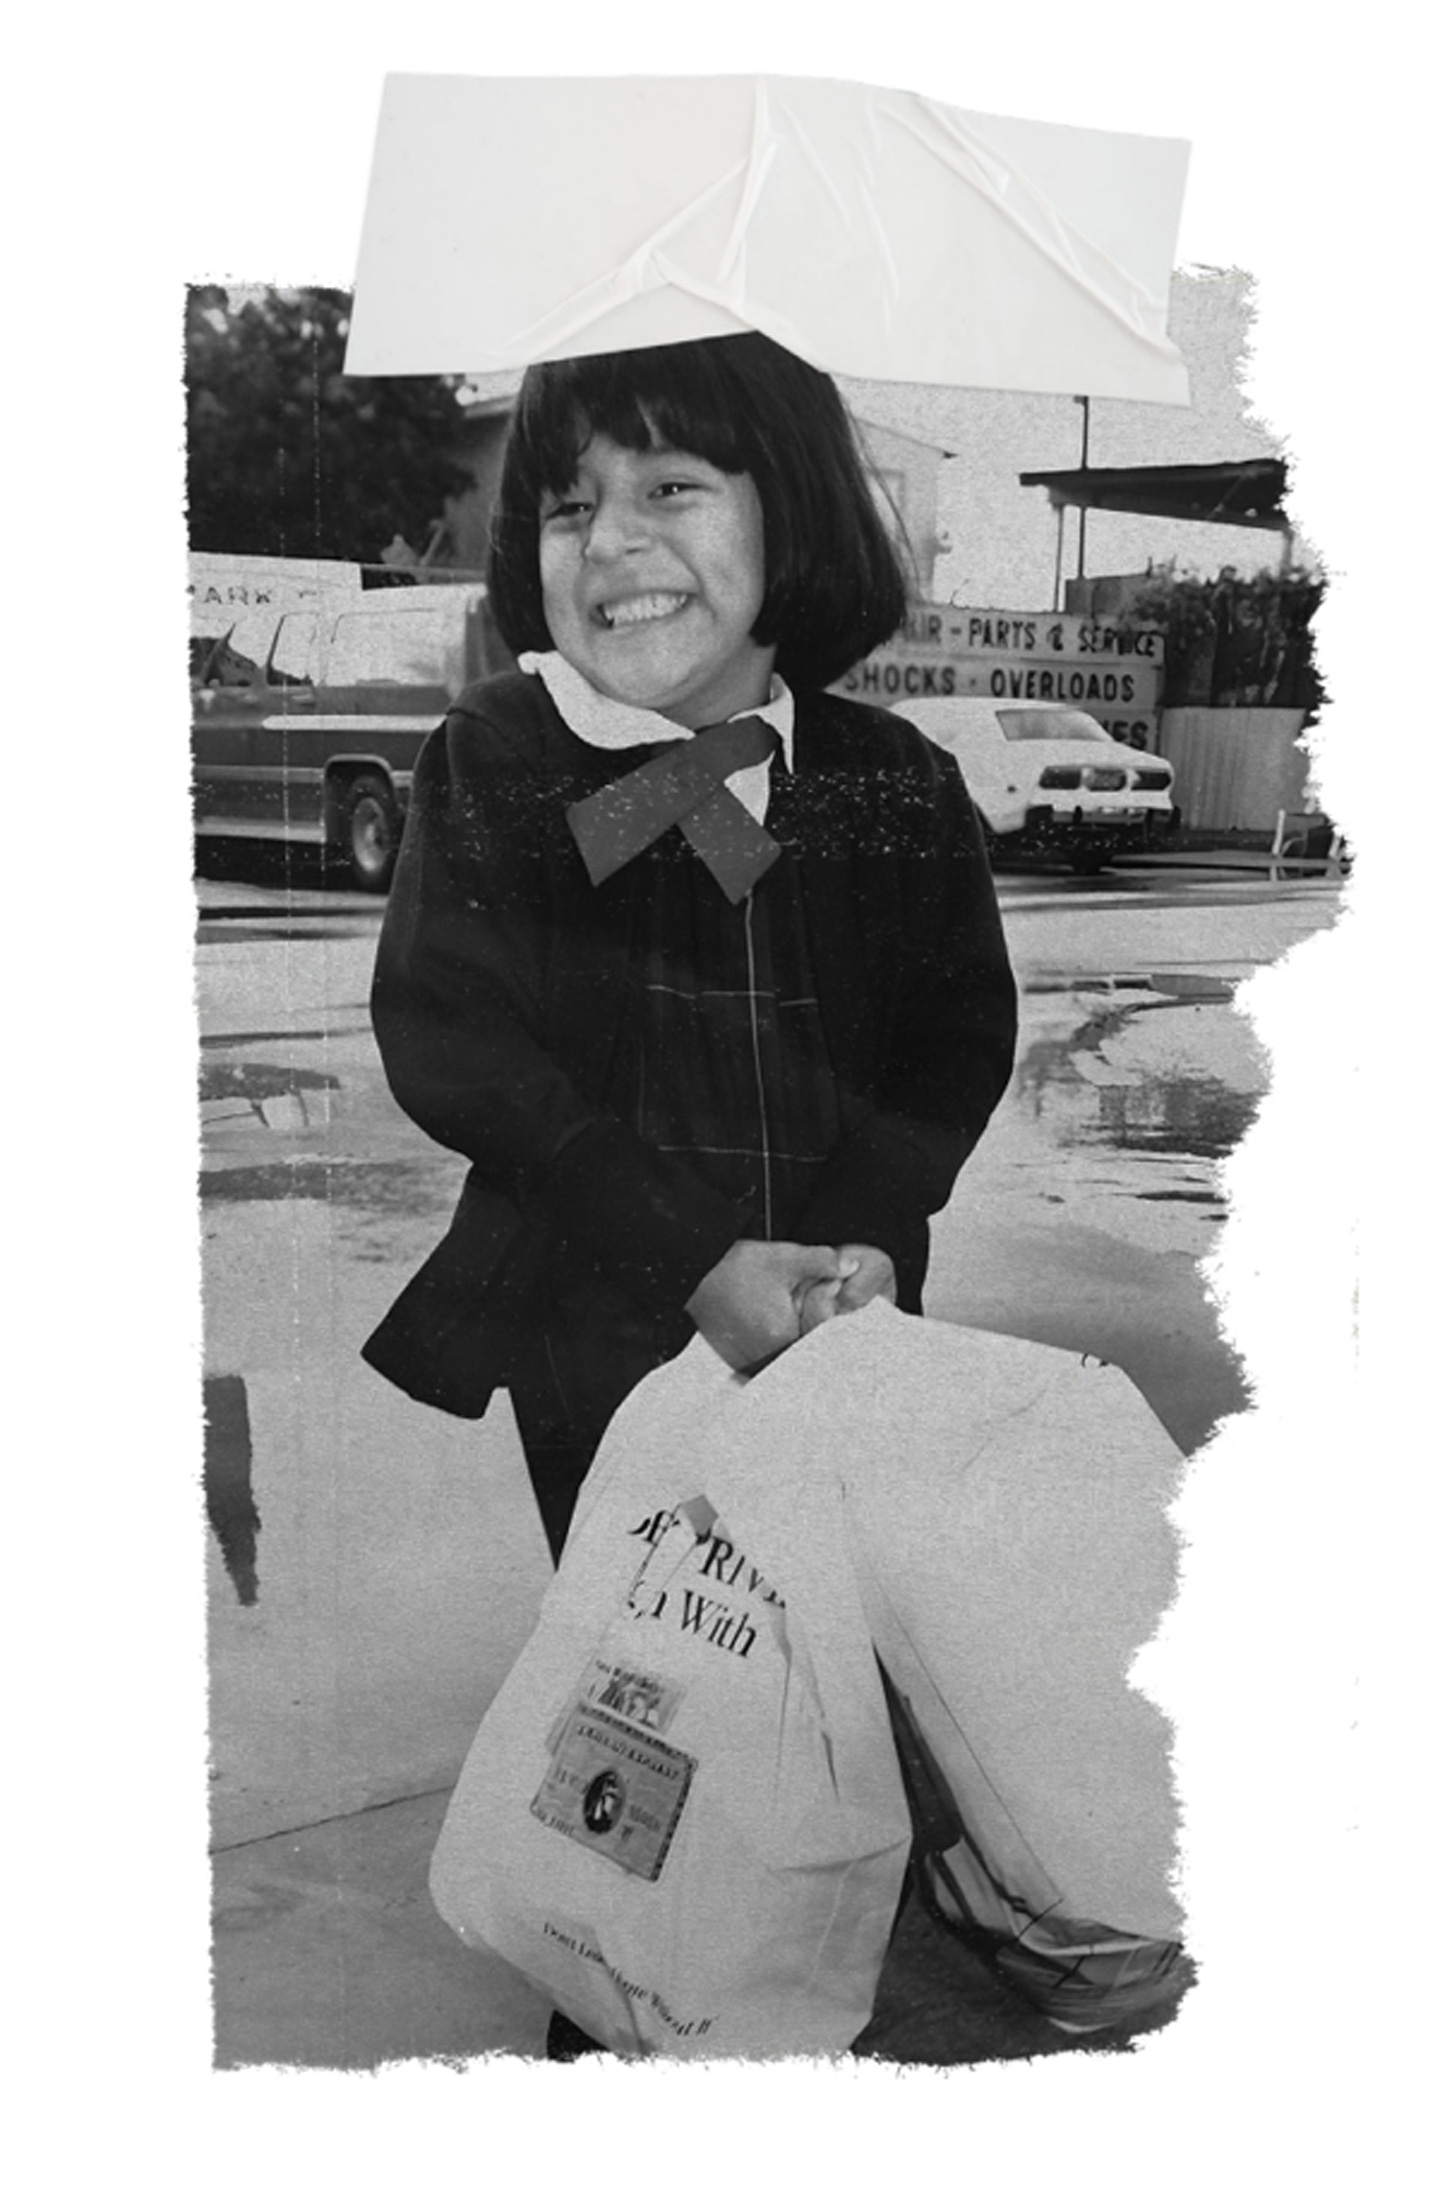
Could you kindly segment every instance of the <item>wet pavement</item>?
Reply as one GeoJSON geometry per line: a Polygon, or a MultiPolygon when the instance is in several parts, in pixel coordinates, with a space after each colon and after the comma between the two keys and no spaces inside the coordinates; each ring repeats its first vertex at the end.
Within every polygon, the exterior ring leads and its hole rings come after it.
{"type": "MultiPolygon", "coordinates": [[[[364,1011],[380,907],[372,898],[227,878],[201,883],[199,941],[207,1407],[206,1499],[211,1526],[212,1780],[217,1899],[216,2019],[218,2061],[347,2064],[536,2047],[544,2017],[530,1993],[460,1950],[428,1908],[422,1868],[444,1798],[480,1716],[531,1623],[548,1567],[507,1408],[475,1426],[414,1407],[359,1363],[359,1342],[443,1229],[463,1167],[405,1122],[385,1088],[364,1011]]],[[[1333,884],[1187,866],[1084,879],[1023,874],[1001,878],[1002,908],[1023,991],[1021,1044],[1010,1092],[935,1231],[930,1313],[1110,1357],[1125,1369],[1187,1452],[1246,1399],[1200,1270],[1224,1219],[1221,1167],[1264,1099],[1265,1061],[1234,995],[1245,977],[1336,917],[1333,884]]],[[[885,2050],[901,2061],[958,2062],[1057,2047],[1053,2031],[910,1920],[887,1984],[885,2050]]]]}

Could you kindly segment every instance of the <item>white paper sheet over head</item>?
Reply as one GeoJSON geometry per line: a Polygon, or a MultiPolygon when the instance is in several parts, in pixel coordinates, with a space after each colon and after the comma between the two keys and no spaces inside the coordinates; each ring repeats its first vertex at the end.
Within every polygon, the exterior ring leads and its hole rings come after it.
{"type": "Polygon", "coordinates": [[[757,329],[827,371],[856,377],[1186,403],[1186,374],[1164,325],[1188,148],[1180,142],[972,114],[905,92],[818,80],[764,77],[500,79],[402,75],[387,78],[361,247],[347,371],[359,375],[502,372],[537,361],[757,329]]]}

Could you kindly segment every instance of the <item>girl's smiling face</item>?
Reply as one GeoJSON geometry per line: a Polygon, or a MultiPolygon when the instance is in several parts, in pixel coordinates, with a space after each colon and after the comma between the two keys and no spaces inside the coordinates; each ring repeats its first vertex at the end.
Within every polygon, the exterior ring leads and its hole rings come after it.
{"type": "Polygon", "coordinates": [[[556,649],[602,693],[615,700],[651,710],[693,730],[767,701],[775,648],[759,646],[751,636],[765,593],[763,518],[759,495],[749,475],[725,473],[701,458],[659,446],[636,452],[597,433],[580,454],[574,480],[563,495],[544,494],[540,511],[540,578],[546,621],[556,649]]]}

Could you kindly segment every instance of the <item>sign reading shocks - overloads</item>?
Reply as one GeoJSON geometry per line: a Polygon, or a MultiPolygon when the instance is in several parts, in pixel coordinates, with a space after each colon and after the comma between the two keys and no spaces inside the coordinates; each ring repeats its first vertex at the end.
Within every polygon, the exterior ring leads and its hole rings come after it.
{"type": "Polygon", "coordinates": [[[848,673],[839,689],[850,695],[879,702],[965,695],[1019,703],[1040,701],[1066,703],[1095,717],[1113,737],[1138,747],[1155,747],[1164,665],[1164,634],[1159,625],[1121,625],[1117,620],[1062,613],[1018,612],[921,604],[908,615],[904,630],[848,673]]]}

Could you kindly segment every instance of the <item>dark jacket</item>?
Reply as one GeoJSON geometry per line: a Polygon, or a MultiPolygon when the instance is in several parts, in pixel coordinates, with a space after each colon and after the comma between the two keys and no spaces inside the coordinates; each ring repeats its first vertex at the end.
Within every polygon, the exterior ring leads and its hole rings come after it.
{"type": "MultiPolygon", "coordinates": [[[[564,1267],[591,1269],[657,1318],[673,1317],[741,1231],[733,1205],[598,1106],[628,978],[630,928],[655,851],[592,886],[564,819],[567,806],[663,749],[597,750],[570,733],[538,678],[516,673],[469,689],[422,751],[377,957],[372,1002],[376,1038],[395,1099],[428,1134],[472,1161],[451,1229],[364,1347],[365,1360],[417,1399],[467,1417],[482,1415],[564,1267]]],[[[797,695],[794,756],[802,897],[827,1048],[841,1093],[842,1136],[794,1238],[810,1243],[869,1242],[895,1262],[901,1307],[917,1309],[928,1256],[928,1216],[940,1210],[1009,1079],[1015,1037],[1015,994],[980,830],[955,764],[902,719],[826,693],[797,695]]]]}

